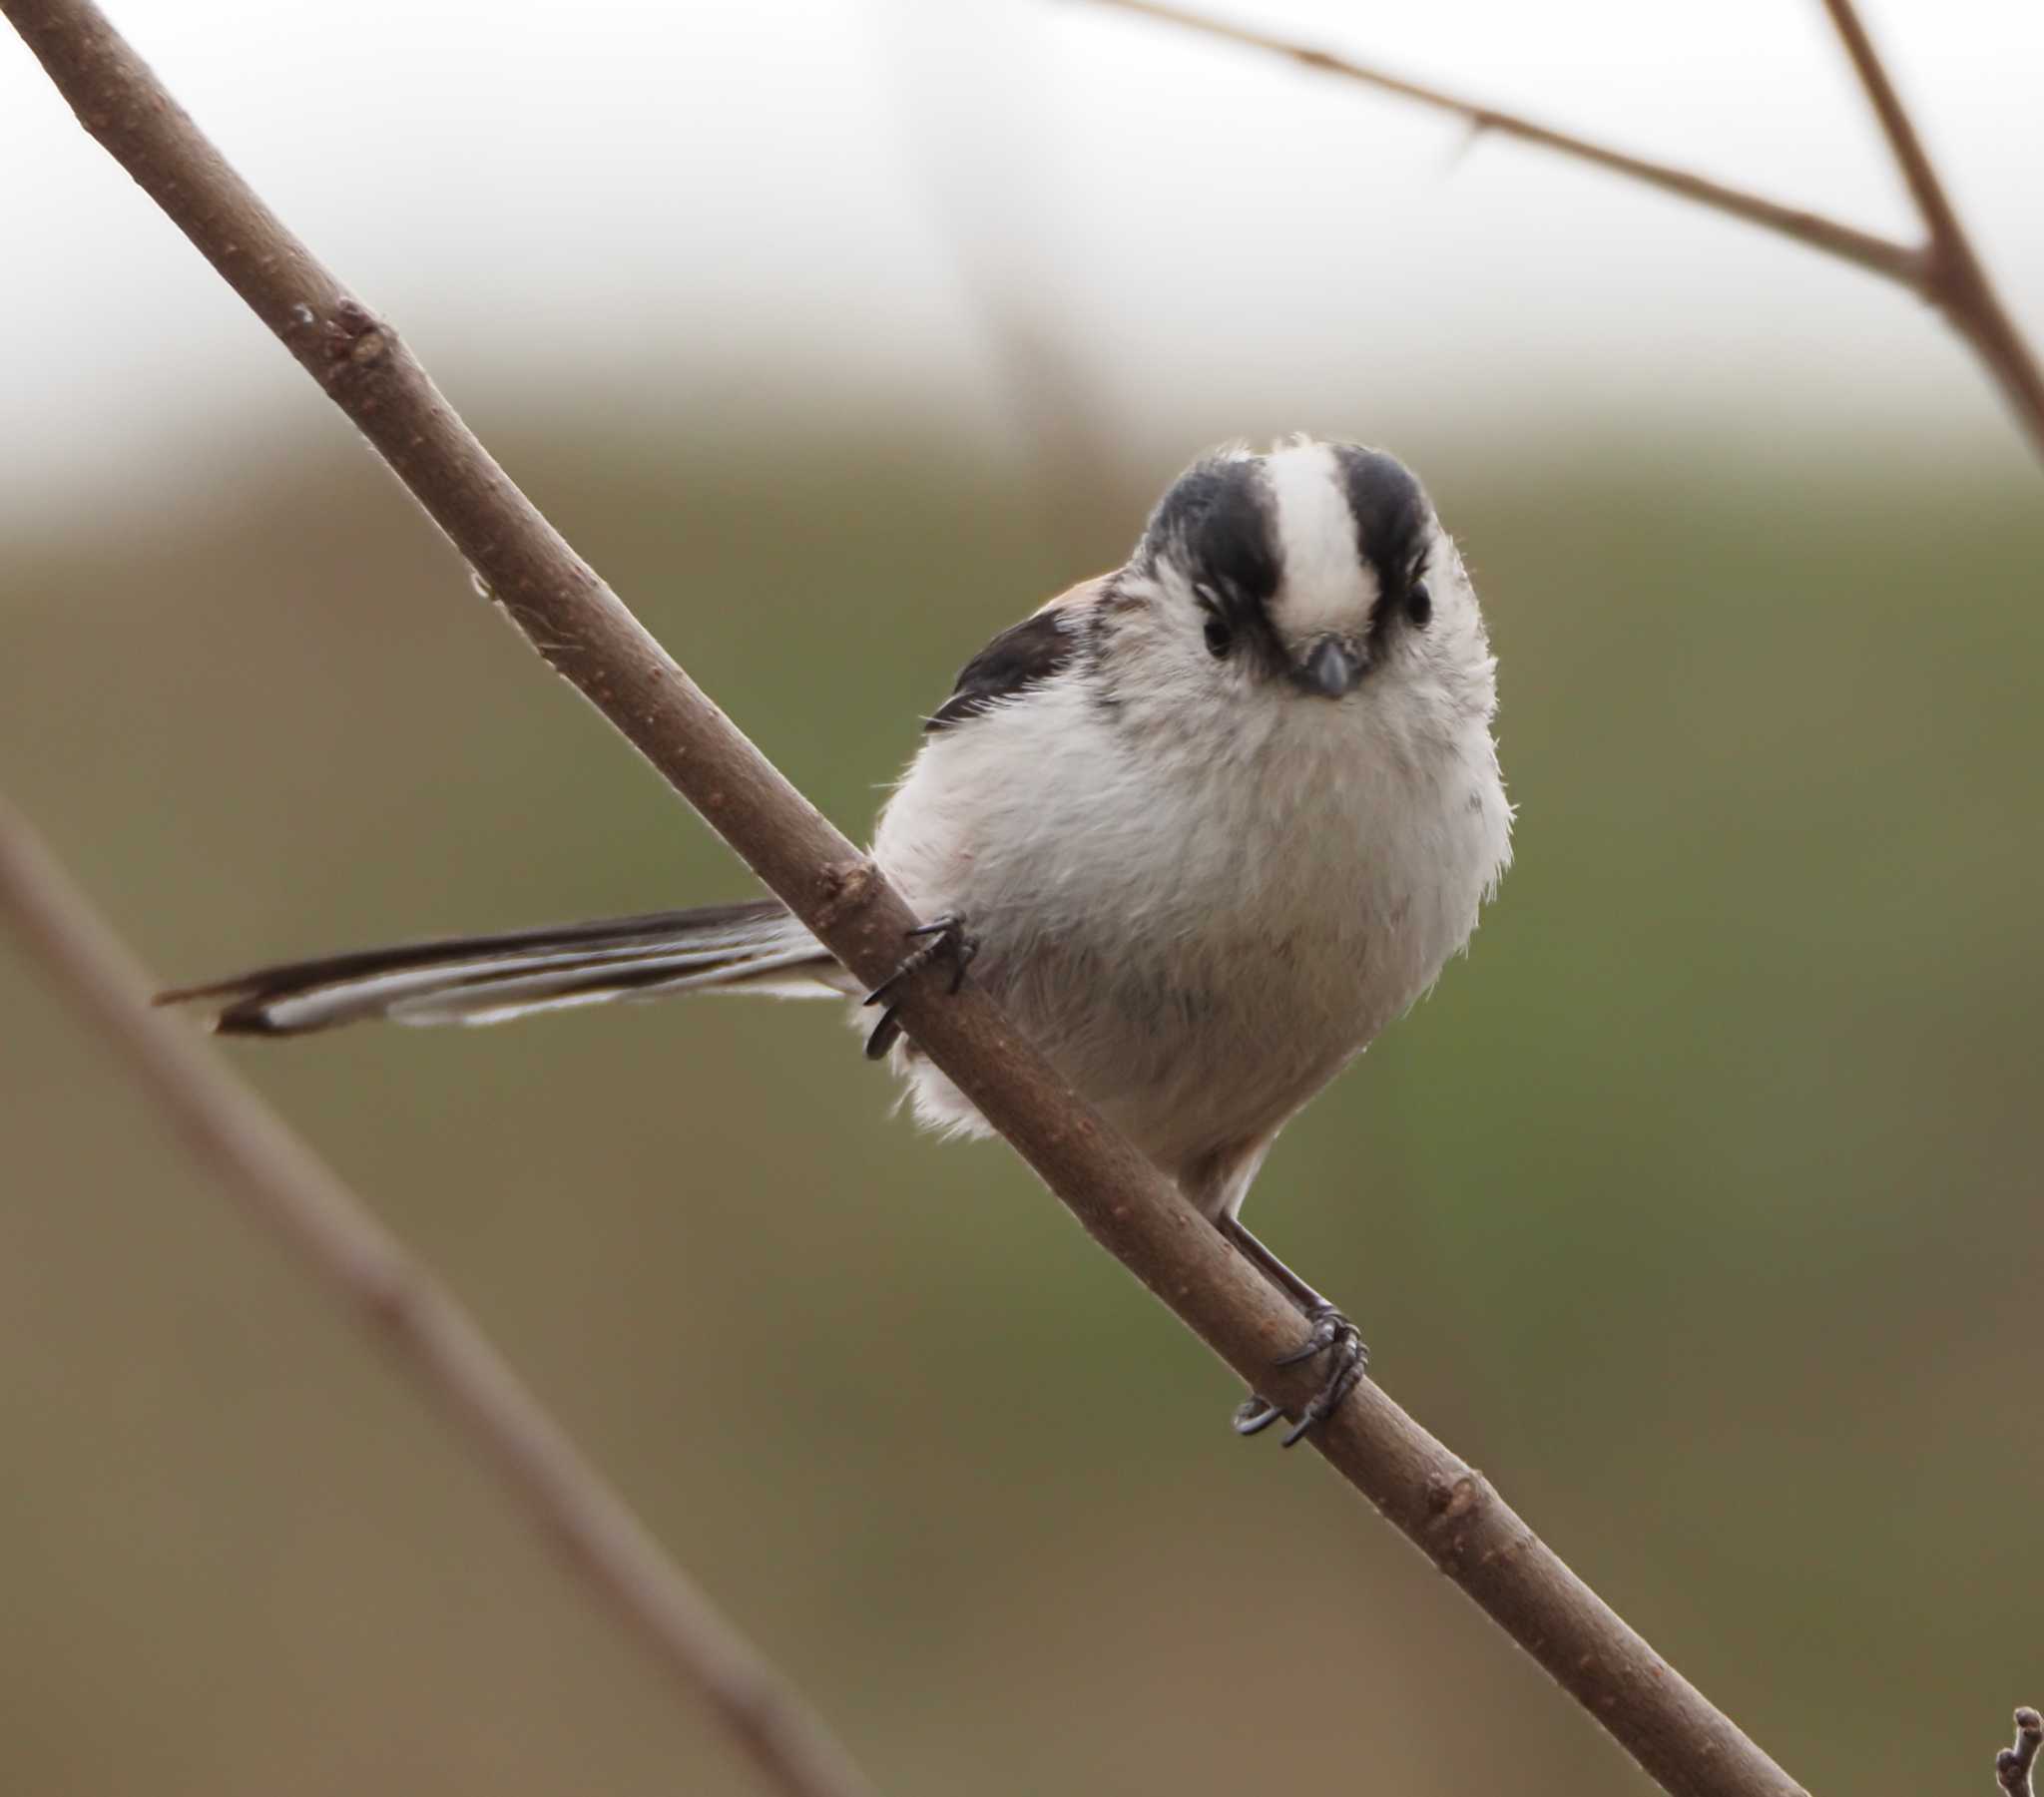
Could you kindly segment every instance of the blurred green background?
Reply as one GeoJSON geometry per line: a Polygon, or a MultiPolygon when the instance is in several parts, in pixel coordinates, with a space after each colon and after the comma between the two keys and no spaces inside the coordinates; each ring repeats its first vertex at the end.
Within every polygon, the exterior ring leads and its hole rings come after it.
{"type": "MultiPolygon", "coordinates": [[[[1541,436],[1539,455],[1402,439],[1471,560],[1502,661],[1502,745],[1519,816],[1518,860],[1467,959],[1284,1136],[1252,1201],[1258,1228],[1362,1320],[1386,1388],[1477,1465],[1623,1613],[1813,1789],[1983,1789],[2012,1704],[2044,1691],[2034,1590],[2037,1503],[2038,830],[2044,508],[2034,467],[1907,438],[1785,448],[1616,427],[1541,436]]],[[[592,1012],[481,1033],[367,1030],[226,1053],[466,1301],[717,1601],[807,1689],[889,1793],[1379,1791],[1631,1792],[1643,1781],[1570,1703],[1314,1460],[1229,1437],[1235,1385],[997,1145],[942,1145],[913,1132],[830,1009],[703,1001],[592,1012]]],[[[0,1355],[3,1785],[24,1792],[741,1792],[756,1788],[720,1738],[622,1641],[406,1387],[182,1153],[10,943],[0,942],[0,1355]]],[[[182,493],[20,524],[1,546],[0,761],[7,788],[167,981],[294,953],[745,894],[733,860],[471,595],[452,554],[309,395],[270,453],[196,465],[182,493]]],[[[1050,486],[928,420],[816,415],[791,431],[633,423],[570,408],[491,417],[487,387],[472,410],[515,473],[742,725],[845,828],[859,832],[957,664],[1046,593],[1121,556],[1174,463],[1131,454],[1050,486]]]]}

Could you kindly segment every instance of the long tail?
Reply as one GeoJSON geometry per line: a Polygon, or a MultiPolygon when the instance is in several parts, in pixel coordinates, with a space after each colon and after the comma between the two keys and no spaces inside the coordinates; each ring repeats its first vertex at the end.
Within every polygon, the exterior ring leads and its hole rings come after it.
{"type": "Polygon", "coordinates": [[[431,941],[261,968],[220,982],[165,992],[156,1003],[207,1002],[215,1031],[228,1034],[294,1035],[373,1017],[410,1025],[494,1023],[546,1010],[716,988],[772,992],[784,996],[831,996],[848,989],[831,981],[838,964],[776,900],[765,900],[503,934],[431,941]]]}

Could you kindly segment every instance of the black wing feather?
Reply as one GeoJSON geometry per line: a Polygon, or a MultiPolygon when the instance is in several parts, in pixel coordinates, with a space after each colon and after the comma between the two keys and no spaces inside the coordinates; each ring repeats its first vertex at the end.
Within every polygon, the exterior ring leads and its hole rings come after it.
{"type": "Polygon", "coordinates": [[[991,709],[995,705],[1053,677],[1072,661],[1079,648],[1077,637],[1068,629],[1059,609],[1042,611],[997,635],[960,673],[951,695],[925,722],[925,731],[938,732],[991,709]]]}

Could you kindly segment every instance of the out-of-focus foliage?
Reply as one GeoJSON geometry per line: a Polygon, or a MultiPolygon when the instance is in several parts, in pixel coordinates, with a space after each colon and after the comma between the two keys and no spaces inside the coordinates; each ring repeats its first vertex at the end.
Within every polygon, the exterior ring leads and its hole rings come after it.
{"type": "MultiPolygon", "coordinates": [[[[1386,1387],[1484,1469],[1589,1578],[1792,1770],[1838,1789],[1966,1789],[2040,1679],[2031,1573],[2044,1448],[2019,1408],[2037,1386],[2038,915],[2044,521],[2033,470],[1996,482],[1893,446],[1790,469],[1712,449],[1557,441],[1533,461],[1420,458],[1492,613],[1520,857],[1469,958],[1284,1137],[1254,1198],[1258,1227],[1364,1321],[1386,1387]]],[[[485,1033],[364,1031],[231,1055],[470,1304],[710,1590],[804,1685],[899,1797],[1338,1788],[1446,1797],[1493,1752],[1527,1793],[1628,1793],[1640,1781],[1579,1714],[1312,1460],[1228,1437],[1232,1384],[998,1148],[917,1137],[827,1009],[702,1002],[591,1013],[485,1033]]],[[[27,1793],[737,1792],[752,1788],[722,1744],[621,1644],[411,1396],[203,1179],[8,944],[0,947],[0,1782],[27,1793]]],[[[743,894],[748,882],[717,843],[471,600],[452,556],[361,457],[307,449],[288,472],[147,518],[116,510],[0,546],[0,777],[165,977],[194,978],[284,953],[743,894]]],[[[1059,584],[1116,560],[1169,467],[1128,467],[1061,525],[941,436],[723,445],[719,459],[567,417],[509,447],[513,468],[697,675],[829,812],[858,831],[958,662],[1059,584]]]]}

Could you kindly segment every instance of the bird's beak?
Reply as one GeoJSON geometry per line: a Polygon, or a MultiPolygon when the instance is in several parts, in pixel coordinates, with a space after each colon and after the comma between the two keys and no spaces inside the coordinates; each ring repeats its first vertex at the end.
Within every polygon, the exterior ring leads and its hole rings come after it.
{"type": "Polygon", "coordinates": [[[1339,698],[1354,688],[1361,678],[1365,664],[1355,650],[1338,637],[1328,636],[1320,639],[1294,670],[1293,677],[1305,690],[1329,698],[1339,698]]]}

